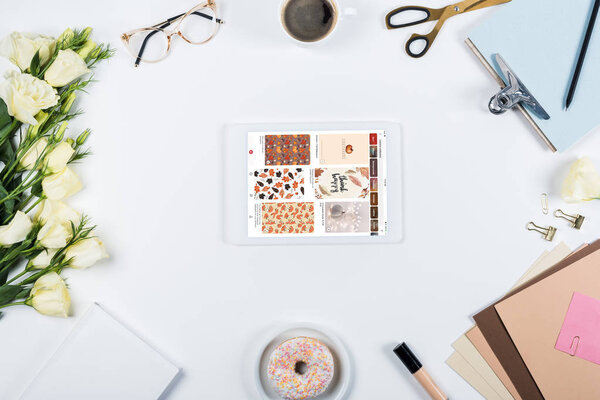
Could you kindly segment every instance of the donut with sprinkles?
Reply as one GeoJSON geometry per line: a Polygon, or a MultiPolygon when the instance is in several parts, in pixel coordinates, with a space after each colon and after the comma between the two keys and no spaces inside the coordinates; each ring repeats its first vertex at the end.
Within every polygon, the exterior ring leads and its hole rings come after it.
{"type": "Polygon", "coordinates": [[[324,392],[331,382],[334,375],[334,361],[330,350],[322,343],[316,339],[307,337],[299,337],[285,341],[271,353],[268,369],[268,375],[270,383],[279,396],[287,400],[300,400],[313,398],[324,392]]]}

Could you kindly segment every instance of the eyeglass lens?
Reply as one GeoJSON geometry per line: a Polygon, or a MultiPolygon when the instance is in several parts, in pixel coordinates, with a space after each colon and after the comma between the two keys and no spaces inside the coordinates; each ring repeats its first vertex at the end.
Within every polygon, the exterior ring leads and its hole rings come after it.
{"type": "MultiPolygon", "coordinates": [[[[130,37],[128,45],[131,53],[136,57],[140,57],[141,60],[151,62],[160,60],[166,56],[168,51],[168,38],[166,33],[159,29],[148,29],[137,32],[130,37]]],[[[178,28],[182,36],[188,41],[194,44],[200,44],[210,39],[215,32],[218,26],[217,19],[214,11],[210,7],[206,7],[194,11],[182,19],[179,24],[178,28]]],[[[177,20],[170,23],[165,23],[161,28],[168,30],[170,25],[177,24],[177,20]]]]}

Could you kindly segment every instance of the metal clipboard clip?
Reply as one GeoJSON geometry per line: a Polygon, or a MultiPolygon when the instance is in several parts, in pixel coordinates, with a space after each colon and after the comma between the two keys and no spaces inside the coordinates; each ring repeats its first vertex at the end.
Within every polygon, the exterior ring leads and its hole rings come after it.
{"type": "Polygon", "coordinates": [[[494,114],[501,114],[515,107],[520,104],[527,107],[530,111],[540,118],[547,120],[551,118],[544,109],[498,53],[492,56],[497,63],[504,77],[503,81],[508,83],[502,90],[492,97],[489,103],[489,110],[494,114]]]}

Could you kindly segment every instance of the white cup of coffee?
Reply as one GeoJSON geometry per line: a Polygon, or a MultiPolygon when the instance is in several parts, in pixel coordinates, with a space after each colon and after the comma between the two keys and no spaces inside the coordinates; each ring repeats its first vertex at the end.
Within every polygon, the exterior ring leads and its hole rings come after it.
{"type": "Polygon", "coordinates": [[[356,15],[356,9],[352,8],[345,8],[341,9],[337,0],[283,0],[280,9],[280,15],[281,25],[286,34],[298,44],[307,45],[321,42],[330,37],[337,29],[343,15],[356,15]]]}

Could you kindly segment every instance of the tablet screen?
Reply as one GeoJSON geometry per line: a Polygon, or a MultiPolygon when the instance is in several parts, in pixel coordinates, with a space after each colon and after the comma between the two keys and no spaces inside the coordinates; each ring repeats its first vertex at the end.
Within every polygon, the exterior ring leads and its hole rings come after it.
{"type": "Polygon", "coordinates": [[[270,237],[329,236],[385,236],[387,232],[387,185],[386,130],[338,130],[334,131],[262,132],[249,132],[247,153],[248,195],[248,238],[270,237]]]}

